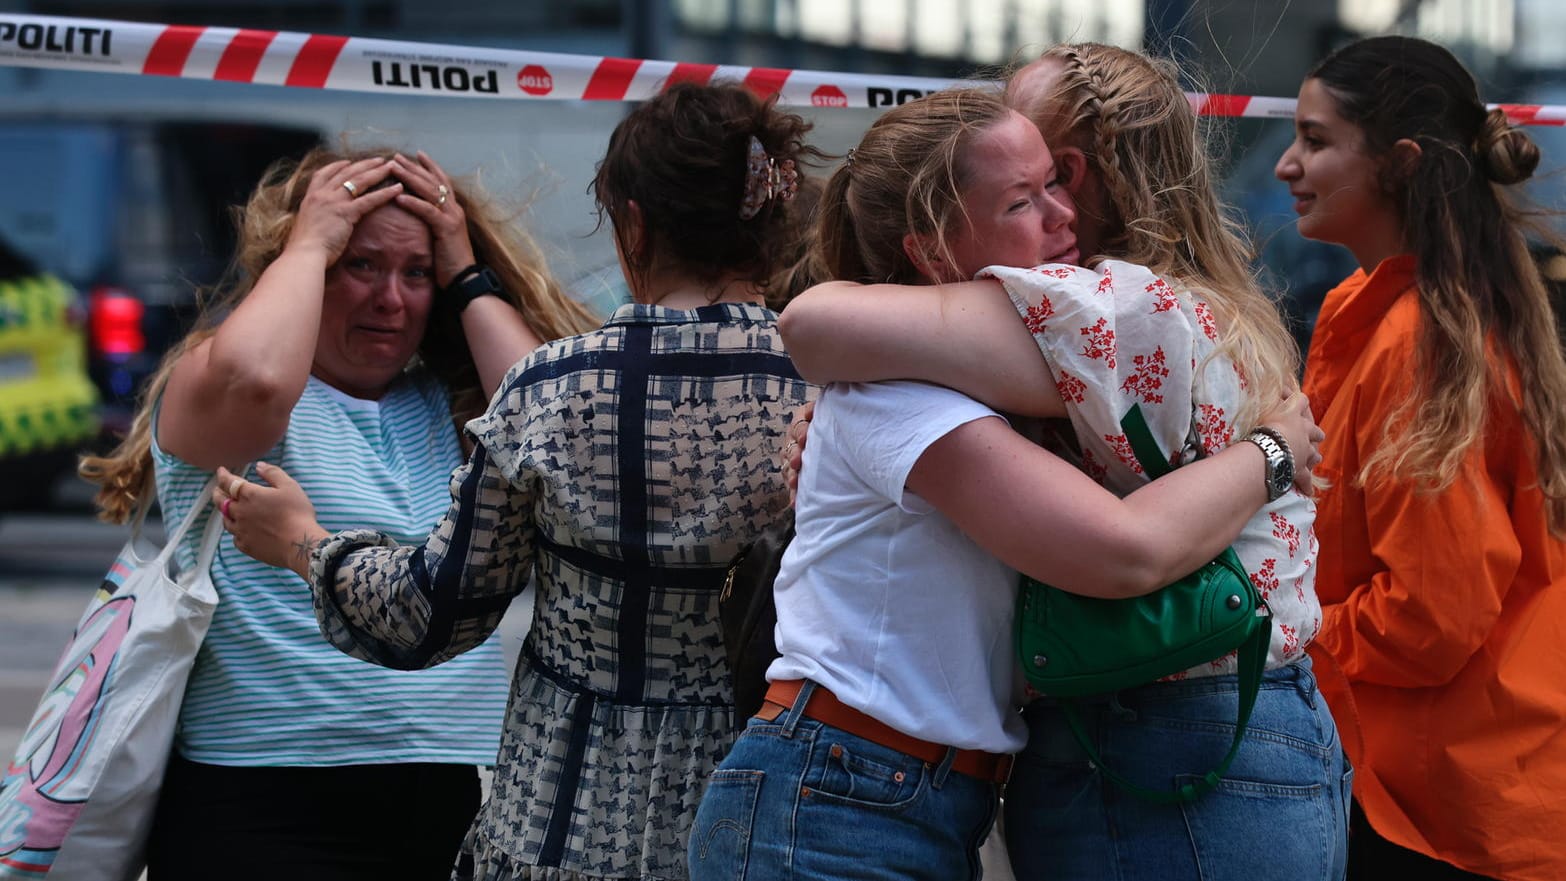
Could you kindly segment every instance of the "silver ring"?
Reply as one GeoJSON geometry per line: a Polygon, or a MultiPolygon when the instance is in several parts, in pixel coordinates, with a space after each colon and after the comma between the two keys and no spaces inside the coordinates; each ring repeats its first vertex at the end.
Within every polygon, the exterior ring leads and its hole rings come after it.
{"type": "Polygon", "coordinates": [[[436,202],[436,206],[442,206],[446,203],[449,192],[448,188],[444,184],[438,186],[438,198],[436,202]]]}
{"type": "Polygon", "coordinates": [[[358,194],[358,189],[352,180],[346,180],[342,183],[342,187],[349,193],[351,198],[356,198],[358,194]]]}

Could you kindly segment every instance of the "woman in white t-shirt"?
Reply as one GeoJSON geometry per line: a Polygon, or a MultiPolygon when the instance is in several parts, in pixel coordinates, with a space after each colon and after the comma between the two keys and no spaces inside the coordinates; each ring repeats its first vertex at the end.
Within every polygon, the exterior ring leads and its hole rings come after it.
{"type": "MultiPolygon", "coordinates": [[[[818,402],[796,508],[797,531],[776,582],[778,660],[770,667],[768,701],[711,779],[689,842],[692,878],[976,878],[979,848],[994,819],[998,788],[1027,735],[1016,706],[1011,623],[1017,571],[1094,596],[1127,597],[1149,592],[1205,563],[1237,538],[1246,521],[1269,499],[1260,447],[1240,443],[1120,499],[1014,430],[993,410],[957,392],[917,382],[828,386],[818,402]]],[[[951,90],[896,108],[877,121],[826,186],[820,230],[825,266],[838,278],[924,284],[965,280],[990,263],[1027,266],[1077,261],[1073,214],[1039,130],[986,90],[951,90]]],[[[1316,432],[1302,399],[1294,397],[1264,418],[1294,450],[1311,450],[1316,432]]],[[[1313,452],[1298,461],[1305,481],[1313,452]]]]}

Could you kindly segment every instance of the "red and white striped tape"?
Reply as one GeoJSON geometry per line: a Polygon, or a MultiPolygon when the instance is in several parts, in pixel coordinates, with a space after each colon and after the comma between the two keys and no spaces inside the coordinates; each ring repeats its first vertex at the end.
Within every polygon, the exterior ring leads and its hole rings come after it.
{"type": "MultiPolygon", "coordinates": [[[[777,96],[780,104],[834,108],[872,108],[892,106],[954,84],[956,80],[691,63],[487,48],[262,30],[137,23],[79,18],[0,14],[0,65],[164,76],[321,89],[497,99],[641,101],[680,81],[738,80],[765,97],[777,96]]],[[[1292,118],[1295,99],[1196,93],[1188,95],[1194,109],[1205,116],[1292,118]]],[[[1518,124],[1566,125],[1566,106],[1496,104],[1518,124]]]]}

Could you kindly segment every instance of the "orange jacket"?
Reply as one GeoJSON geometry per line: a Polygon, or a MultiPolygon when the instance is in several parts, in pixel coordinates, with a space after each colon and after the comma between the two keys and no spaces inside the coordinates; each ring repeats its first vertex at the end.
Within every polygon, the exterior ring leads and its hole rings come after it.
{"type": "Polygon", "coordinates": [[[1316,586],[1324,609],[1323,628],[1309,651],[1356,771],[1354,792],[1376,831],[1397,844],[1453,863],[1464,870],[1505,879],[1566,879],[1566,545],[1550,536],[1528,439],[1518,411],[1508,400],[1494,401],[1483,437],[1466,456],[1454,484],[1438,493],[1421,492],[1406,483],[1355,485],[1360,466],[1381,443],[1386,416],[1411,392],[1419,310],[1412,256],[1384,261],[1369,277],[1360,270],[1327,295],[1307,360],[1305,386],[1326,435],[1319,473],[1334,483],[1318,500],[1319,567],[1316,586]]]}

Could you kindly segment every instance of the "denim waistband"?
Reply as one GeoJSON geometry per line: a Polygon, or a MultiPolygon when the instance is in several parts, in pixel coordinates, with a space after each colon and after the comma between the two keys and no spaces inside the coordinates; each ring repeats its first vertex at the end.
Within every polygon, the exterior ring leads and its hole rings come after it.
{"type": "MultiPolygon", "coordinates": [[[[1218,694],[1238,691],[1238,675],[1233,673],[1219,675],[1195,677],[1179,680],[1158,681],[1111,692],[1072,699],[1078,706],[1099,703],[1115,703],[1128,706],[1140,702],[1171,700],[1210,694],[1218,694]]],[[[1292,688],[1308,696],[1316,691],[1316,681],[1308,655],[1300,659],[1264,672],[1261,685],[1262,689],[1292,688]]],[[[1053,703],[1055,699],[1046,697],[1039,700],[1046,703],[1053,703]]]]}

